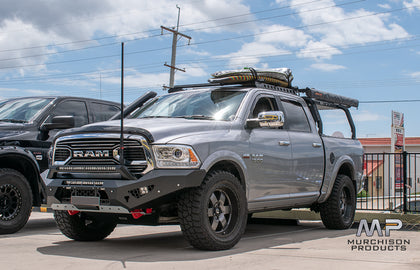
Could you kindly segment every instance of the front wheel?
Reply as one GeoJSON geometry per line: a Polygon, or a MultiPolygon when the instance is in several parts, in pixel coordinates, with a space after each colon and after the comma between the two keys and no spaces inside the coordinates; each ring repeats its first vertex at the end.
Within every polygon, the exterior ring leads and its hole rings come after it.
{"type": "Polygon", "coordinates": [[[0,169],[0,234],[10,234],[19,231],[27,222],[32,210],[32,193],[31,188],[26,178],[22,174],[15,170],[11,169],[0,169]]]}
{"type": "Polygon", "coordinates": [[[113,220],[107,219],[98,215],[96,216],[90,216],[87,214],[82,212],[72,215],[69,214],[68,211],[54,211],[54,217],[57,225],[61,232],[66,236],[71,239],[78,241],[97,241],[101,240],[105,238],[112,233],[116,226],[116,222],[113,220]]]}
{"type": "Polygon", "coordinates": [[[324,225],[329,229],[345,229],[349,228],[352,224],[354,220],[355,211],[356,207],[356,195],[355,188],[351,180],[348,176],[344,175],[338,175],[334,184],[333,189],[329,197],[325,202],[320,205],[320,214],[324,225]]]}
{"type": "Polygon", "coordinates": [[[239,181],[233,174],[223,171],[216,171],[209,174],[202,183],[200,187],[188,190],[181,195],[178,204],[178,212],[181,228],[185,237],[195,248],[207,250],[224,250],[233,247],[240,239],[245,230],[247,219],[247,205],[245,191],[239,181]]]}

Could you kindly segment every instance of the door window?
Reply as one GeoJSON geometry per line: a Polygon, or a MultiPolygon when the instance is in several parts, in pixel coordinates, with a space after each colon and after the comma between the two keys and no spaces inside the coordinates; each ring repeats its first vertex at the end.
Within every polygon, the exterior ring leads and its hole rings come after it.
{"type": "Polygon", "coordinates": [[[88,124],[88,115],[86,106],[85,102],[81,101],[71,100],[67,100],[69,101],[64,101],[58,104],[50,115],[47,121],[45,122],[50,123],[52,118],[56,116],[74,116],[75,122],[75,127],[78,127],[83,125],[88,124]]]}
{"type": "Polygon", "coordinates": [[[282,103],[283,107],[285,110],[285,125],[288,130],[293,131],[305,132],[309,132],[311,131],[306,114],[301,104],[297,102],[291,101],[284,101],[283,99],[282,103]]]}

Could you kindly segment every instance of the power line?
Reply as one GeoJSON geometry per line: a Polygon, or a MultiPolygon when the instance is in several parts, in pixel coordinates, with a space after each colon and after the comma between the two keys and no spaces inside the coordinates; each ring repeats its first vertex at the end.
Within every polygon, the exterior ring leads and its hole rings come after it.
{"type": "MultiPolygon", "coordinates": [[[[276,56],[283,56],[288,55],[299,52],[303,52],[300,50],[288,51],[288,52],[284,54],[277,54],[267,53],[233,57],[233,56],[228,57],[220,56],[222,57],[206,58],[185,60],[181,62],[181,65],[185,65],[197,63],[219,62],[221,61],[242,59],[263,58],[269,57],[272,58],[276,56]]],[[[14,79],[2,80],[0,82],[5,83],[12,83],[18,81],[28,81],[41,80],[53,78],[58,78],[77,75],[82,76],[96,75],[99,72],[105,73],[108,72],[118,71],[120,69],[111,69],[105,70],[101,69],[103,70],[98,70],[82,72],[53,75],[30,77],[14,79]]],[[[362,45],[358,45],[352,46],[349,44],[346,49],[362,48],[371,46],[386,45],[390,43],[398,42],[406,40],[407,41],[414,41],[419,39],[420,35],[414,35],[408,39],[406,38],[384,40],[379,42],[375,41],[362,45]],[[377,44],[379,43],[385,43],[383,44],[377,44]]],[[[144,65],[138,66],[128,66],[127,68],[145,69],[146,68],[161,67],[160,61],[153,63],[148,63],[144,65]]],[[[382,50],[390,50],[401,49],[409,47],[415,47],[420,45],[418,44],[414,45],[408,46],[400,46],[396,48],[389,48],[381,49],[375,48],[374,53],[382,50]]],[[[316,50],[304,50],[305,53],[313,53],[326,52],[332,49],[318,49],[316,50]]],[[[349,55],[347,54],[365,53],[371,51],[360,51],[358,52],[343,53],[337,56],[349,55]]],[[[308,58],[300,59],[293,59],[292,58],[280,60],[283,61],[293,61],[304,60],[308,58]]],[[[266,63],[275,63],[279,60],[274,61],[273,60],[266,63]]],[[[361,82],[352,82],[352,85],[358,84],[361,82]]],[[[128,54],[132,54],[138,53],[143,51],[133,52],[128,54]]],[[[206,66],[209,67],[216,67],[221,65],[215,66],[206,66]]]]}
{"type": "MultiPolygon", "coordinates": [[[[59,46],[91,42],[120,37],[142,34],[153,32],[160,31],[160,28],[153,29],[137,32],[128,33],[116,35],[111,35],[87,40],[71,41],[73,42],[56,43],[52,45],[59,46]]],[[[192,25],[201,24],[213,21],[223,20],[232,18],[236,17],[247,16],[260,13],[267,12],[279,9],[289,8],[303,5],[310,4],[316,2],[320,2],[318,1],[312,1],[298,4],[294,5],[290,5],[279,8],[270,9],[242,14],[234,16],[223,17],[216,19],[193,23],[181,25],[179,27],[183,27],[192,25]]],[[[10,49],[0,50],[0,52],[6,52],[22,50],[41,48],[48,46],[52,44],[41,45],[21,48],[16,49],[10,49]]],[[[200,2],[198,1],[190,1],[193,2],[200,2]]],[[[2,32],[5,33],[7,32],[2,32]]]]}
{"type": "Polygon", "coordinates": [[[367,1],[365,0],[358,0],[356,1],[348,2],[340,4],[336,4],[329,6],[313,9],[298,12],[294,12],[285,14],[278,15],[267,17],[249,20],[245,21],[235,22],[230,23],[221,25],[211,26],[199,28],[194,28],[187,31],[194,31],[205,30],[213,28],[217,28],[222,27],[235,25],[242,24],[259,21],[272,19],[277,18],[290,16],[317,11],[337,7],[354,4],[357,3],[367,1]]]}
{"type": "Polygon", "coordinates": [[[420,99],[413,99],[411,100],[388,100],[372,101],[359,101],[359,103],[368,104],[385,103],[403,103],[416,102],[420,102],[420,99]]]}
{"type": "MultiPolygon", "coordinates": [[[[279,30],[262,32],[253,34],[243,35],[227,38],[212,40],[203,41],[201,42],[191,43],[191,45],[200,45],[220,42],[238,39],[250,37],[254,37],[262,35],[277,33],[300,29],[317,26],[325,25],[345,21],[358,19],[366,17],[376,16],[380,14],[383,14],[400,11],[407,9],[406,7],[397,9],[369,14],[352,17],[347,18],[333,21],[319,23],[292,28],[283,29],[279,30]]],[[[56,64],[74,62],[81,61],[85,61],[113,57],[117,55],[109,55],[107,56],[101,56],[89,58],[85,58],[69,60],[66,61],[48,62],[41,64],[37,64],[14,66],[0,67],[0,69],[8,69],[17,68],[38,66],[42,66],[48,64],[56,64]]],[[[163,50],[169,49],[168,47],[166,48],[162,48],[146,50],[132,52],[126,54],[134,54],[148,52],[163,50]]],[[[189,45],[180,45],[176,47],[184,47],[189,45]]]]}

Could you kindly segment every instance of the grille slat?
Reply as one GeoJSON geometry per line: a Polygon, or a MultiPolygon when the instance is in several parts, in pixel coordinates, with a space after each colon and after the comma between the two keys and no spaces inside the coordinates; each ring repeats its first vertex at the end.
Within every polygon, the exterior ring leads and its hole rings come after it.
{"type": "Polygon", "coordinates": [[[55,153],[55,160],[58,161],[64,161],[68,158],[70,157],[70,150],[66,149],[57,149],[55,153]]]}

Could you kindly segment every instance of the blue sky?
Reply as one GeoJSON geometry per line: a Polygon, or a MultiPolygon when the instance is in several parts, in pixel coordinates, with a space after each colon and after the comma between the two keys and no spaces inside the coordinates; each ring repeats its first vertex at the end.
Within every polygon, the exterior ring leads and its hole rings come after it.
{"type": "Polygon", "coordinates": [[[169,83],[169,70],[163,63],[170,63],[172,36],[167,32],[161,34],[160,25],[171,27],[176,26],[178,5],[181,9],[180,32],[192,37],[191,45],[184,38],[178,41],[177,66],[186,69],[186,73],[176,72],[175,84],[206,82],[210,74],[219,70],[234,69],[249,66],[260,68],[288,67],[292,69],[294,76],[293,86],[311,87],[359,99],[361,103],[358,110],[352,110],[359,137],[390,137],[391,111],[395,110],[405,113],[406,136],[420,136],[420,127],[418,118],[420,103],[420,0],[386,0],[382,1],[362,0],[258,0],[188,0],[184,1],[158,0],[151,1],[123,0],[59,1],[3,0],[0,12],[0,99],[21,96],[46,95],[62,95],[83,96],[118,101],[120,88],[120,64],[121,42],[125,42],[125,90],[127,103],[151,89],[163,95],[162,86],[169,83]]]}

